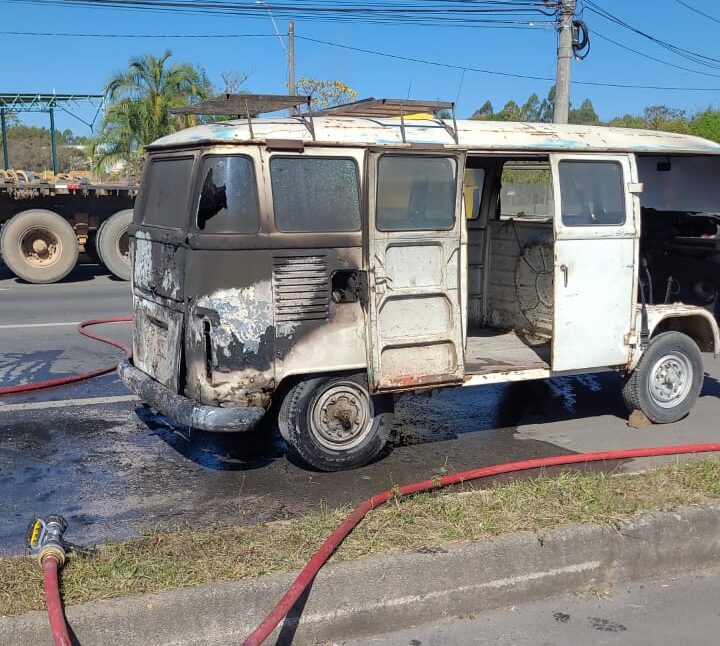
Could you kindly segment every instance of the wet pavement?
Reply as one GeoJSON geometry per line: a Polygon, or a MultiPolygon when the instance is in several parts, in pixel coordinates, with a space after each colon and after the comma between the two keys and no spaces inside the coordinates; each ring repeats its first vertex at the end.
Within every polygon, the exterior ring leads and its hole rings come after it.
{"type": "MultiPolygon", "coordinates": [[[[689,417],[679,423],[640,430],[628,429],[620,394],[620,377],[612,372],[550,380],[438,391],[430,397],[407,395],[398,399],[392,442],[378,461],[359,470],[337,473],[317,473],[290,460],[275,428],[242,436],[225,436],[175,429],[132,399],[113,374],[61,389],[0,398],[0,554],[21,552],[26,525],[34,516],[60,512],[70,520],[69,539],[81,544],[121,538],[158,528],[201,527],[210,523],[255,523],[328,507],[353,504],[394,485],[494,463],[580,451],[720,440],[717,421],[720,416],[720,361],[706,356],[707,377],[701,398],[689,417]]],[[[0,325],[0,385],[50,377],[76,370],[87,370],[117,359],[117,351],[76,336],[72,327],[18,329],[0,325]]],[[[67,311],[52,311],[53,321],[75,321],[92,308],[92,296],[74,290],[75,286],[55,285],[68,291],[67,311]]],[[[99,285],[117,292],[107,311],[124,315],[129,299],[126,289],[99,285]]],[[[128,340],[129,325],[116,324],[97,331],[128,340]]],[[[594,466],[607,470],[645,467],[648,460],[594,466]]],[[[0,302],[8,293],[0,290],[0,302]]]]}

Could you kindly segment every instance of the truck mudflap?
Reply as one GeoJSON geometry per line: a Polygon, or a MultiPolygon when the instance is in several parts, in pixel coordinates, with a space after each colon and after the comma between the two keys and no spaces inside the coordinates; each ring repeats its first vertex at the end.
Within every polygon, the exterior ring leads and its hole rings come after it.
{"type": "Polygon", "coordinates": [[[223,407],[200,405],[190,399],[175,393],[171,389],[156,381],[146,374],[132,365],[129,360],[123,360],[118,364],[117,372],[122,382],[144,402],[176,423],[211,432],[244,432],[252,430],[260,421],[266,412],[262,407],[223,407]]]}

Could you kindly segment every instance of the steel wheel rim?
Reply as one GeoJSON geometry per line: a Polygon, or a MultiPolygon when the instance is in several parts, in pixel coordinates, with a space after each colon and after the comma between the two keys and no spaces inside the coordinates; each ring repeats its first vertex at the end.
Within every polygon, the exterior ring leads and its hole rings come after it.
{"type": "Polygon", "coordinates": [[[125,263],[130,264],[130,241],[129,236],[126,229],[126,231],[122,232],[118,239],[117,243],[120,256],[125,263]]]}
{"type": "Polygon", "coordinates": [[[666,409],[672,408],[684,401],[690,390],[693,380],[693,370],[692,365],[687,357],[680,353],[671,352],[665,355],[655,362],[649,374],[649,393],[654,403],[660,407],[666,409]]]}
{"type": "Polygon", "coordinates": [[[374,419],[374,409],[372,400],[367,389],[352,380],[335,382],[317,396],[312,403],[310,411],[310,430],[317,442],[325,448],[332,450],[349,450],[360,444],[371,431],[374,419]]]}
{"type": "Polygon", "coordinates": [[[46,268],[55,265],[62,258],[63,248],[61,239],[47,227],[37,226],[27,228],[19,237],[18,242],[19,252],[26,263],[35,268],[46,268]]]}

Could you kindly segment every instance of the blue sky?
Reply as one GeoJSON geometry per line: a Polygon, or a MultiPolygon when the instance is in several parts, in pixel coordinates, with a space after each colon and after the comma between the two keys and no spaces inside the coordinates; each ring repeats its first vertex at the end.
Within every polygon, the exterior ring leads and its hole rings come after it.
{"type": "MultiPolygon", "coordinates": [[[[224,39],[154,39],[34,37],[1,33],[15,31],[121,34],[273,34],[273,28],[267,13],[258,12],[258,18],[235,18],[181,14],[176,11],[154,13],[102,8],[59,7],[54,5],[11,3],[0,0],[0,46],[3,56],[0,92],[99,93],[112,72],[122,69],[131,56],[172,49],[174,60],[202,65],[216,84],[224,70],[250,74],[247,90],[264,93],[283,93],[286,70],[285,54],[276,37],[224,39]]],[[[551,29],[445,28],[395,25],[337,24],[304,20],[295,22],[298,35],[401,55],[493,70],[553,78],[555,71],[556,33],[551,29]]],[[[708,106],[720,107],[720,65],[715,69],[698,66],[585,9],[583,16],[590,29],[657,58],[717,75],[713,77],[680,70],[648,60],[592,35],[589,58],[573,63],[572,78],[576,81],[597,81],[628,84],[716,88],[708,91],[646,90],[572,85],[571,96],[574,106],[590,97],[602,119],[661,103],[693,112],[708,106]]],[[[511,78],[440,68],[370,55],[300,40],[296,42],[297,75],[342,80],[358,91],[358,96],[458,99],[458,116],[467,117],[488,98],[498,110],[510,98],[523,102],[533,90],[544,97],[552,82],[511,78]]],[[[675,0],[598,0],[599,4],[628,23],[674,44],[720,60],[720,24],[689,10],[675,0]]],[[[687,4],[720,20],[720,5],[714,0],[684,0],[687,4]]],[[[85,135],[89,129],[67,115],[58,114],[57,125],[85,135]]],[[[23,115],[24,122],[46,125],[46,115],[23,115]]],[[[288,21],[276,15],[280,30],[285,32],[288,21]]]]}

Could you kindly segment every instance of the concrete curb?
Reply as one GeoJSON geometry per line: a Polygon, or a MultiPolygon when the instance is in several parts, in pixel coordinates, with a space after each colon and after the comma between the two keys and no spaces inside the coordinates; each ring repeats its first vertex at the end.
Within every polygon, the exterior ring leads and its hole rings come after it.
{"type": "MultiPolygon", "coordinates": [[[[445,617],[480,612],[563,593],[624,581],[720,566],[720,505],[643,514],[623,524],[618,531],[593,525],[567,525],[538,534],[519,533],[481,542],[448,545],[404,553],[328,565],[318,576],[303,606],[285,624],[278,643],[309,644],[377,633],[384,624],[399,629],[445,617]]],[[[198,645],[240,642],[261,620],[294,578],[294,573],[234,582],[226,582],[77,606],[68,609],[68,618],[82,646],[149,645],[198,645]]],[[[45,613],[36,612],[17,617],[0,619],[0,645],[51,644],[45,613]]]]}

